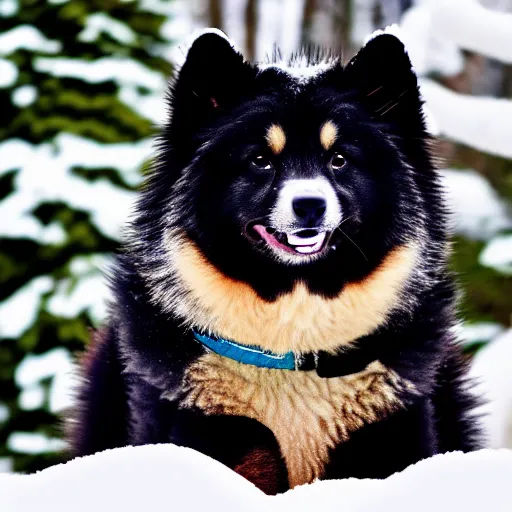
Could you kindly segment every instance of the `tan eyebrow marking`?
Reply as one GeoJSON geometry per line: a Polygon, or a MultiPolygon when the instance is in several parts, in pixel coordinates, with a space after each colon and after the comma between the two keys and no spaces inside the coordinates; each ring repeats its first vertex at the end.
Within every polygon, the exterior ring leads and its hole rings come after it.
{"type": "Polygon", "coordinates": [[[286,137],[285,133],[283,129],[280,125],[276,124],[272,124],[267,130],[266,139],[269,146],[271,150],[275,155],[279,154],[283,150],[286,143],[286,137]]]}
{"type": "Polygon", "coordinates": [[[321,144],[325,150],[329,150],[334,143],[337,137],[337,127],[333,122],[329,120],[322,125],[320,132],[320,140],[321,144]]]}

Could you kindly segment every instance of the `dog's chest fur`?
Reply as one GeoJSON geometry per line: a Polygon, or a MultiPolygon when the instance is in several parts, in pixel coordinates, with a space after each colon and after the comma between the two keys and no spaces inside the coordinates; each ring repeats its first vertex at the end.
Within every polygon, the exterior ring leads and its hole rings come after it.
{"type": "Polygon", "coordinates": [[[416,244],[402,245],[389,252],[379,266],[362,281],[347,284],[337,297],[327,298],[309,292],[304,283],[298,283],[294,289],[271,302],[262,299],[249,284],[229,278],[212,265],[192,242],[177,237],[177,241],[168,241],[172,264],[176,274],[176,289],[172,295],[167,291],[160,294],[156,283],[154,300],[167,306],[188,325],[249,345],[256,345],[264,349],[281,353],[292,351],[302,353],[324,351],[334,352],[342,346],[348,346],[355,340],[372,332],[386,322],[390,312],[402,306],[402,292],[416,265],[418,250],[416,244]],[[177,298],[169,304],[165,299],[170,295],[177,298]]]}
{"type": "Polygon", "coordinates": [[[257,420],[270,429],[276,437],[287,467],[290,487],[312,482],[317,478],[321,478],[331,449],[341,442],[348,440],[351,433],[401,407],[400,390],[408,386],[395,374],[376,361],[370,364],[364,371],[348,376],[328,379],[319,377],[315,372],[308,372],[265,369],[239,363],[209,352],[203,356],[188,369],[185,380],[186,396],[181,405],[185,407],[197,407],[207,414],[217,414],[243,416],[257,420]]]}

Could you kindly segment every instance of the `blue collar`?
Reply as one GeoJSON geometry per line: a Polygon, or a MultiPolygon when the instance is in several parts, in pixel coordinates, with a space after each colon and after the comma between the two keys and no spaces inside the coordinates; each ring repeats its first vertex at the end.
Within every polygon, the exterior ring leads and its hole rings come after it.
{"type": "Polygon", "coordinates": [[[293,370],[302,370],[307,371],[315,369],[316,360],[316,356],[311,353],[309,357],[296,355],[294,352],[288,352],[284,354],[279,354],[264,350],[259,347],[250,345],[244,345],[222,338],[199,333],[193,329],[193,334],[196,340],[212,351],[218,354],[229,358],[241,363],[252,365],[263,368],[293,370]]]}

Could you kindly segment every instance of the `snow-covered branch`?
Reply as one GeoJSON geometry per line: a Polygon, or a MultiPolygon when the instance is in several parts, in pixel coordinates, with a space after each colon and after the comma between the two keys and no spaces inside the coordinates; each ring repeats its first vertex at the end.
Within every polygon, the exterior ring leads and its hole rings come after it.
{"type": "Polygon", "coordinates": [[[430,0],[431,5],[431,25],[435,28],[436,34],[449,40],[464,49],[478,53],[501,61],[508,64],[512,64],[512,14],[495,11],[485,8],[475,0],[430,0]]]}
{"type": "Polygon", "coordinates": [[[498,155],[507,158],[512,158],[512,139],[510,135],[510,122],[512,118],[512,101],[487,97],[478,97],[456,93],[428,79],[423,79],[421,83],[421,92],[440,132],[447,137],[457,142],[462,143],[482,151],[498,155]]]}

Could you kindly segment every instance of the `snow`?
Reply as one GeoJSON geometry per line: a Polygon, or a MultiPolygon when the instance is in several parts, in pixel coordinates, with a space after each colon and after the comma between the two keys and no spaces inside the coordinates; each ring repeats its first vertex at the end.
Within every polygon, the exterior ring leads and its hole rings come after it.
{"type": "Polygon", "coordinates": [[[13,16],[17,13],[18,9],[18,4],[17,0],[2,0],[0,3],[0,17],[9,17],[13,16]]]}
{"type": "Polygon", "coordinates": [[[70,280],[63,280],[58,284],[56,292],[50,299],[48,303],[48,310],[51,314],[67,318],[75,318],[81,311],[88,310],[96,324],[99,323],[106,317],[107,309],[107,300],[109,296],[109,290],[106,277],[101,274],[91,276],[87,276],[80,279],[77,284],[70,280]]]}
{"type": "Polygon", "coordinates": [[[364,45],[368,44],[372,40],[382,35],[388,34],[394,36],[403,42],[403,32],[400,26],[396,24],[392,24],[381,29],[378,29],[367,35],[364,40],[364,45]]]}
{"type": "Polygon", "coordinates": [[[504,447],[512,448],[512,375],[510,362],[512,361],[512,329],[508,329],[494,340],[477,352],[473,361],[470,374],[478,383],[476,391],[487,400],[477,411],[481,414],[488,437],[488,446],[494,448],[504,447]]]}
{"type": "Polygon", "coordinates": [[[151,121],[158,126],[162,126],[165,122],[168,114],[164,103],[162,94],[140,94],[135,86],[124,86],[120,88],[119,95],[120,100],[136,112],[143,117],[151,121]]]}
{"type": "Polygon", "coordinates": [[[122,44],[129,45],[134,43],[136,39],[136,35],[130,27],[123,23],[110,17],[104,13],[97,13],[87,16],[84,29],[78,34],[78,40],[85,42],[94,42],[102,32],[108,35],[113,39],[122,44]]]}
{"type": "Polygon", "coordinates": [[[30,147],[27,143],[19,139],[11,139],[0,143],[0,176],[6,172],[21,166],[26,161],[26,157],[23,154],[25,149],[30,147]]]}
{"type": "Polygon", "coordinates": [[[510,142],[509,125],[512,118],[512,101],[505,99],[489,97],[478,97],[457,93],[429,79],[420,79],[421,93],[428,105],[443,135],[455,141],[475,148],[482,151],[511,159],[512,155],[512,146],[510,142]]]}
{"type": "Polygon", "coordinates": [[[70,264],[70,268],[73,278],[61,279],[58,284],[55,291],[49,299],[47,305],[47,309],[52,315],[68,318],[74,318],[84,311],[88,311],[94,323],[99,324],[107,317],[107,303],[110,296],[110,291],[105,273],[111,263],[111,259],[96,254],[90,257],[74,257],[70,264]]]}
{"type": "Polygon", "coordinates": [[[37,90],[35,86],[31,85],[24,85],[14,90],[11,97],[12,101],[14,105],[20,108],[26,107],[30,105],[36,100],[37,96],[37,90]]]}
{"type": "Polygon", "coordinates": [[[17,339],[33,324],[36,318],[42,295],[51,290],[54,281],[49,276],[42,276],[32,280],[0,304],[0,339],[5,338],[17,339]]]}
{"type": "MultiPolygon", "coordinates": [[[[512,14],[504,14],[487,9],[474,0],[421,0],[405,12],[400,21],[400,27],[410,56],[417,73],[422,76],[432,73],[439,73],[446,76],[452,76],[462,72],[464,65],[464,58],[460,49],[470,50],[507,63],[512,62],[512,14]]],[[[370,5],[374,3],[360,0],[356,4],[356,15],[363,24],[355,27],[354,40],[363,40],[364,30],[371,31],[364,28],[372,24],[370,5]]]]}
{"type": "Polygon", "coordinates": [[[16,368],[15,375],[15,381],[17,385],[22,388],[27,388],[39,383],[42,380],[53,376],[58,373],[67,373],[73,371],[73,365],[71,356],[68,350],[63,347],[58,347],[39,355],[31,354],[27,354],[16,368]]]}
{"type": "Polygon", "coordinates": [[[84,167],[90,169],[108,167],[118,169],[124,179],[133,186],[140,181],[139,169],[143,162],[150,158],[152,151],[152,140],[145,140],[135,143],[102,144],[94,141],[69,134],[61,133],[51,142],[38,145],[32,145],[24,141],[13,139],[0,143],[0,174],[10,170],[21,168],[15,178],[15,192],[6,197],[0,204],[0,218],[9,218],[11,222],[0,225],[0,235],[8,237],[27,237],[37,240],[58,240],[63,238],[55,231],[57,226],[43,226],[30,212],[43,201],[63,201],[77,209],[91,213],[93,223],[107,236],[117,239],[121,228],[127,220],[134,196],[132,192],[113,185],[106,179],[88,181],[72,173],[72,167],[84,167]]]}
{"type": "Polygon", "coordinates": [[[19,407],[23,410],[34,410],[42,408],[44,406],[45,398],[45,390],[41,385],[37,384],[24,389],[23,389],[19,395],[18,398],[19,407]]]}
{"type": "Polygon", "coordinates": [[[439,73],[446,76],[452,76],[461,72],[464,67],[464,58],[461,51],[455,43],[439,35],[432,23],[431,10],[427,4],[419,4],[407,10],[400,20],[400,28],[401,36],[417,74],[421,76],[431,73],[439,73]]]}
{"type": "Polygon", "coordinates": [[[94,273],[102,269],[105,269],[111,260],[110,258],[104,255],[96,254],[85,256],[75,256],[72,260],[70,264],[71,271],[75,275],[84,275],[94,273]]]}
{"type": "Polygon", "coordinates": [[[0,55],[8,55],[18,50],[25,50],[34,51],[51,54],[55,54],[61,51],[62,46],[60,41],[52,40],[47,39],[38,29],[30,25],[21,25],[0,34],[0,55]]]}
{"type": "Polygon", "coordinates": [[[71,408],[76,405],[74,390],[76,389],[78,382],[77,368],[73,365],[69,363],[67,370],[63,371],[59,371],[54,375],[50,389],[48,403],[49,411],[54,414],[59,414],[66,410],[71,408]]]}
{"type": "Polygon", "coordinates": [[[454,330],[456,335],[464,344],[469,345],[478,342],[487,342],[493,339],[499,335],[505,330],[502,325],[494,322],[480,322],[476,323],[466,323],[457,325],[454,330]]]}
{"type": "Polygon", "coordinates": [[[431,0],[427,2],[432,6],[431,22],[438,34],[452,41],[461,48],[499,60],[507,64],[512,64],[512,15],[484,8],[477,0],[431,0]]]}
{"type": "Polygon", "coordinates": [[[105,57],[90,61],[60,57],[51,58],[37,57],[34,61],[34,70],[47,73],[53,76],[76,78],[91,83],[99,83],[112,80],[121,85],[131,85],[143,87],[155,91],[163,91],[167,83],[161,73],[152,70],[137,61],[115,57],[105,57]]]}
{"type": "Polygon", "coordinates": [[[308,65],[306,57],[294,59],[292,66],[288,64],[287,60],[283,60],[273,63],[264,63],[259,65],[259,69],[278,68],[283,71],[284,71],[295,78],[297,78],[299,83],[305,83],[316,76],[332,68],[332,64],[329,60],[325,60],[313,65],[308,65]]]}
{"type": "MultiPolygon", "coordinates": [[[[416,73],[421,77],[436,73],[446,76],[458,75],[464,68],[464,57],[460,49],[469,50],[508,63],[512,62],[512,15],[490,11],[474,0],[421,0],[405,12],[400,22],[400,36],[406,47],[416,73]]],[[[512,147],[508,133],[509,121],[512,117],[512,100],[489,97],[478,97],[456,93],[427,78],[422,78],[420,82],[422,96],[426,101],[426,109],[431,117],[430,125],[436,127],[430,131],[435,135],[442,135],[457,142],[473,147],[484,152],[498,155],[507,158],[512,158],[512,147]]],[[[364,27],[372,22],[368,10],[371,3],[359,0],[361,10],[358,14],[356,1],[356,14],[366,20],[364,27]]],[[[363,34],[356,33],[353,37],[361,40],[363,34]]]]}
{"type": "Polygon", "coordinates": [[[175,2],[169,2],[169,0],[140,0],[140,10],[154,13],[163,15],[172,16],[175,12],[175,2]]]}
{"type": "Polygon", "coordinates": [[[40,433],[24,432],[14,432],[7,438],[7,448],[13,452],[26,454],[37,455],[52,452],[57,452],[65,449],[66,443],[60,439],[54,438],[50,438],[45,435],[40,433]]]}
{"type": "Polygon", "coordinates": [[[67,237],[66,233],[61,224],[57,221],[55,221],[42,228],[41,232],[40,241],[45,244],[62,245],[66,241],[67,237]]]}
{"type": "Polygon", "coordinates": [[[18,77],[18,69],[13,63],[6,59],[0,58],[0,88],[7,88],[12,86],[16,81],[18,77]]]}
{"type": "Polygon", "coordinates": [[[458,170],[446,169],[441,171],[448,206],[453,215],[456,231],[470,238],[480,240],[487,240],[502,230],[512,227],[512,220],[508,214],[506,206],[500,199],[486,179],[474,170],[458,170]]]}
{"type": "Polygon", "coordinates": [[[490,241],[479,256],[479,263],[484,266],[489,267],[506,274],[512,274],[512,234],[498,236],[490,241]]]}
{"type": "Polygon", "coordinates": [[[17,386],[22,389],[22,395],[30,391],[33,395],[25,396],[22,408],[28,409],[35,408],[30,406],[40,397],[36,396],[36,390],[42,380],[52,378],[48,399],[50,412],[55,414],[60,412],[71,406],[73,401],[73,397],[72,393],[77,381],[77,369],[68,350],[62,347],[58,347],[39,355],[33,354],[27,354],[16,369],[15,376],[15,381],[17,386]]]}
{"type": "Polygon", "coordinates": [[[392,510],[396,512],[410,512],[412,504],[415,512],[463,510],[469,512],[491,509],[495,512],[507,512],[511,510],[510,477],[512,470],[512,450],[484,450],[468,454],[458,452],[437,456],[420,462],[384,480],[361,480],[355,479],[324,481],[300,487],[279,496],[267,496],[239,475],[212,459],[193,450],[168,444],[121,448],[107,451],[52,467],[33,475],[0,475],[0,506],[3,512],[23,512],[38,509],[42,502],[56,512],[103,510],[121,510],[125,512],[145,510],[161,510],[164,503],[173,510],[212,511],[236,510],[248,512],[294,510],[298,512],[320,509],[324,512],[392,510]]]}

